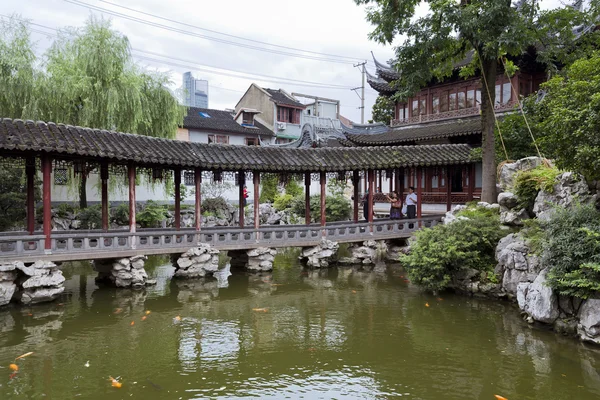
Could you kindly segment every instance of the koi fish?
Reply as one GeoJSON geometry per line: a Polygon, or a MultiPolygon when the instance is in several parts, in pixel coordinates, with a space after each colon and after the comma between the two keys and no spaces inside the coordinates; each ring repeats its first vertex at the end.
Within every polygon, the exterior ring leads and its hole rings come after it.
{"type": "Polygon", "coordinates": [[[152,312],[149,310],[148,310],[144,312],[146,313],[144,314],[148,315],[152,312]]]}
{"type": "Polygon", "coordinates": [[[177,316],[173,318],[173,323],[179,323],[181,321],[181,317],[179,316],[177,316]]]}
{"type": "Polygon", "coordinates": [[[158,390],[162,390],[162,387],[160,385],[156,384],[153,382],[148,378],[147,377],[147,381],[154,389],[158,390]]]}
{"type": "Polygon", "coordinates": [[[115,314],[120,314],[122,312],[122,308],[116,308],[114,312],[112,313],[115,314]]]}
{"type": "Polygon", "coordinates": [[[123,384],[116,379],[112,377],[109,377],[109,379],[111,382],[111,386],[117,388],[121,388],[123,384]]]}
{"type": "Polygon", "coordinates": [[[131,321],[130,326],[134,326],[135,325],[135,321],[131,321]]]}
{"type": "Polygon", "coordinates": [[[15,357],[15,361],[29,356],[35,353],[33,352],[29,352],[27,353],[26,353],[16,358],[15,357]]]}
{"type": "Polygon", "coordinates": [[[9,380],[10,380],[14,379],[17,375],[17,372],[15,372],[9,375],[9,380]]]}
{"type": "Polygon", "coordinates": [[[19,370],[19,369],[18,365],[17,365],[13,363],[9,365],[9,369],[12,371],[16,371],[15,372],[19,370]]]}
{"type": "Polygon", "coordinates": [[[268,308],[253,308],[252,311],[259,312],[267,312],[268,310],[268,308]]]}
{"type": "Polygon", "coordinates": [[[443,298],[437,298],[438,301],[443,301],[443,298]]]}
{"type": "Polygon", "coordinates": [[[142,316],[141,320],[144,321],[147,319],[147,316],[142,316]]]}
{"type": "Polygon", "coordinates": [[[358,292],[356,290],[352,290],[352,293],[355,294],[358,292]]]}
{"type": "Polygon", "coordinates": [[[425,305],[426,307],[430,307],[429,303],[426,302],[425,305]]]}
{"type": "Polygon", "coordinates": [[[499,395],[494,395],[497,400],[509,400],[507,399],[506,398],[499,395]]]}

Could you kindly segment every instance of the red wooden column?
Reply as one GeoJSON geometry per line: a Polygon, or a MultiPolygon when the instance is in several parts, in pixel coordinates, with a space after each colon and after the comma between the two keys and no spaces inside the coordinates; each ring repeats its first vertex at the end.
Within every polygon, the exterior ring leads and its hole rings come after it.
{"type": "Polygon", "coordinates": [[[109,221],[108,198],[108,181],[109,175],[108,164],[107,162],[103,162],[100,167],[101,189],[101,201],[102,223],[102,230],[106,232],[109,230],[109,221]]]}
{"type": "Polygon", "coordinates": [[[417,178],[416,188],[418,201],[417,202],[417,218],[421,218],[422,216],[422,172],[423,168],[421,167],[417,167],[416,170],[416,180],[417,178]]]}
{"type": "Polygon", "coordinates": [[[27,157],[26,162],[27,195],[27,227],[28,233],[32,235],[35,230],[35,157],[27,157]]]}
{"type": "Polygon", "coordinates": [[[320,218],[320,223],[323,228],[326,224],[326,173],[321,171],[320,176],[320,203],[321,207],[320,218]]]}
{"type": "Polygon", "coordinates": [[[43,231],[45,238],[45,245],[44,247],[46,252],[51,252],[51,228],[52,230],[51,221],[51,184],[52,162],[52,158],[47,155],[43,155],[41,159],[42,174],[43,180],[42,186],[43,196],[43,231]]]}
{"type": "Polygon", "coordinates": [[[244,228],[245,223],[244,222],[245,207],[244,206],[244,191],[245,179],[245,175],[244,171],[240,171],[238,172],[239,206],[239,224],[240,228],[244,228]]]}
{"type": "Polygon", "coordinates": [[[354,213],[353,215],[355,224],[356,223],[358,223],[359,219],[359,192],[360,178],[359,171],[353,171],[353,199],[354,205],[353,209],[354,213]]]}
{"type": "Polygon", "coordinates": [[[366,193],[368,188],[368,170],[365,170],[364,173],[364,184],[363,193],[366,193]]]}
{"type": "Polygon", "coordinates": [[[175,216],[175,220],[174,222],[176,230],[180,230],[181,226],[181,206],[180,202],[181,194],[180,190],[181,190],[181,168],[174,168],[174,183],[175,187],[174,189],[175,197],[174,202],[175,200],[175,211],[174,209],[175,216]]]}
{"type": "Polygon", "coordinates": [[[306,171],[305,176],[305,223],[306,225],[310,225],[311,221],[310,202],[310,193],[311,177],[311,173],[306,171]]]}
{"type": "Polygon", "coordinates": [[[380,170],[378,172],[378,186],[381,192],[383,192],[383,185],[382,187],[383,181],[382,176],[384,171],[380,170]]]}
{"type": "Polygon", "coordinates": [[[259,202],[260,196],[259,192],[260,190],[260,174],[257,170],[253,172],[254,196],[254,223],[255,229],[259,229],[260,225],[260,215],[259,211],[260,206],[259,202]]]}
{"type": "MultiPolygon", "coordinates": [[[[136,169],[135,164],[129,162],[128,167],[128,174],[129,196],[129,217],[130,233],[136,233],[136,169]]],[[[135,239],[132,238],[132,246],[135,246],[135,239]]]]}
{"type": "Polygon", "coordinates": [[[367,218],[368,216],[368,221],[371,225],[370,229],[373,231],[372,223],[373,221],[374,215],[373,211],[374,207],[373,203],[374,197],[374,183],[375,177],[374,179],[375,171],[373,170],[368,170],[367,177],[368,175],[368,211],[367,218]]]}
{"type": "Polygon", "coordinates": [[[469,178],[468,195],[468,202],[473,201],[474,196],[475,180],[476,180],[475,173],[475,168],[474,164],[470,164],[468,167],[469,178]]]}
{"type": "Polygon", "coordinates": [[[201,192],[202,172],[200,168],[196,168],[194,171],[195,193],[195,225],[196,231],[200,231],[202,218],[201,211],[201,192]]]}
{"type": "Polygon", "coordinates": [[[446,198],[447,204],[447,211],[451,211],[452,202],[451,201],[452,180],[452,168],[449,166],[447,166],[446,171],[446,190],[447,188],[446,194],[447,200],[446,198]]]}

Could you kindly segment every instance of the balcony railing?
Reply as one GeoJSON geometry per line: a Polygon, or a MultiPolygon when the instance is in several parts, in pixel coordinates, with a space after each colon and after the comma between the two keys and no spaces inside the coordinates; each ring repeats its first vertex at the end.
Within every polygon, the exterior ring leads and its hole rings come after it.
{"type": "MultiPolygon", "coordinates": [[[[463,117],[467,117],[480,115],[480,106],[473,107],[432,114],[425,114],[403,119],[393,119],[391,122],[391,127],[403,126],[428,122],[452,119],[463,117]]],[[[504,104],[497,104],[494,108],[496,112],[502,112],[511,110],[516,106],[517,102],[515,100],[504,104]]]]}

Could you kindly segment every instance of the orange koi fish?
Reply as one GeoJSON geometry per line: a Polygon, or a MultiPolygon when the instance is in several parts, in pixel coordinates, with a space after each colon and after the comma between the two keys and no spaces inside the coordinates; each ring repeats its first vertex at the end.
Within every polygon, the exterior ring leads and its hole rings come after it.
{"type": "Polygon", "coordinates": [[[29,352],[27,353],[26,353],[16,358],[15,357],[15,361],[29,356],[35,353],[33,352],[29,352]]]}
{"type": "Polygon", "coordinates": [[[135,321],[131,321],[130,326],[134,326],[135,325],[135,321]]]}
{"type": "Polygon", "coordinates": [[[146,313],[144,314],[148,315],[152,312],[149,310],[148,310],[144,312],[146,313]]]}
{"type": "Polygon", "coordinates": [[[253,308],[252,311],[259,312],[268,312],[268,308],[253,308]]]}
{"type": "Polygon", "coordinates": [[[117,388],[121,388],[123,384],[116,379],[112,377],[109,377],[109,379],[111,382],[111,386],[117,388]]]}
{"type": "Polygon", "coordinates": [[[13,363],[9,365],[9,369],[12,371],[16,371],[15,372],[19,370],[19,369],[18,365],[17,365],[13,363]]]}
{"type": "Polygon", "coordinates": [[[147,319],[147,316],[142,316],[141,320],[144,321],[147,319]]]}
{"type": "Polygon", "coordinates": [[[509,400],[507,399],[506,398],[499,395],[494,395],[497,400],[509,400]]]}
{"type": "Polygon", "coordinates": [[[430,307],[429,303],[426,302],[425,305],[426,307],[430,307]]]}

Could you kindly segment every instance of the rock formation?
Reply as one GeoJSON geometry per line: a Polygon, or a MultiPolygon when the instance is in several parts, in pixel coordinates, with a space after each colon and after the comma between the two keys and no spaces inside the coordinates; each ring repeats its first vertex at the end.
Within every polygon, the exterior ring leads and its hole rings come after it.
{"type": "Polygon", "coordinates": [[[337,261],[337,252],[339,248],[339,243],[324,239],[323,239],[319,245],[303,249],[299,259],[309,267],[318,268],[326,268],[337,261]]]}
{"type": "Polygon", "coordinates": [[[366,265],[374,265],[378,258],[378,252],[384,252],[383,247],[387,247],[384,241],[379,246],[376,241],[370,240],[362,243],[355,243],[351,244],[348,250],[352,253],[350,257],[339,258],[339,264],[353,265],[361,264],[366,265]]]}
{"type": "Polygon", "coordinates": [[[212,274],[218,270],[219,260],[219,250],[213,248],[208,244],[203,244],[197,247],[192,248],[178,258],[174,257],[174,265],[176,269],[174,276],[177,278],[192,278],[203,277],[208,274],[212,274]]]}
{"type": "Polygon", "coordinates": [[[265,272],[273,270],[274,260],[277,253],[276,249],[263,247],[253,249],[236,251],[231,251],[227,254],[231,257],[231,266],[235,268],[242,268],[249,271],[260,272],[265,272]]]}
{"type": "Polygon", "coordinates": [[[97,279],[100,281],[106,281],[120,288],[139,288],[157,283],[149,279],[144,267],[147,257],[142,255],[129,258],[113,259],[99,260],[95,260],[93,265],[95,270],[99,272],[97,279]]]}

